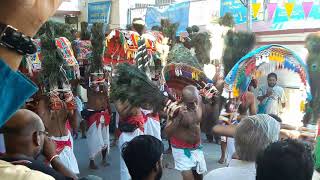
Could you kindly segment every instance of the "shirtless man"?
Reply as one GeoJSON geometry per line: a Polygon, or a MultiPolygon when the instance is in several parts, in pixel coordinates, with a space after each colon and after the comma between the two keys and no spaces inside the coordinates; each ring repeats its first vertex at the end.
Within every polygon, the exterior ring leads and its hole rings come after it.
{"type": "Polygon", "coordinates": [[[202,111],[201,104],[202,104],[199,92],[196,87],[189,85],[184,88],[182,94],[182,103],[178,105],[181,106],[178,115],[174,118],[169,120],[165,128],[165,132],[170,139],[172,147],[172,153],[174,158],[175,164],[175,169],[180,170],[184,180],[194,180],[203,178],[203,174],[207,171],[206,164],[203,152],[201,149],[200,136],[201,132],[200,127],[200,123],[202,119],[202,111]]]}
{"type": "MultiPolygon", "coordinates": [[[[93,77],[92,80],[93,80],[89,87],[87,87],[87,94],[88,100],[86,109],[83,110],[81,114],[83,118],[86,122],[88,128],[87,135],[87,140],[89,151],[89,157],[90,161],[89,166],[92,169],[99,169],[96,165],[94,160],[96,155],[101,152],[102,156],[102,166],[110,166],[106,159],[109,151],[110,145],[109,129],[111,110],[109,105],[108,96],[106,82],[106,77],[99,77],[99,75],[93,77]]],[[[101,76],[107,76],[102,73],[101,76]]]]}
{"type": "MultiPolygon", "coordinates": [[[[142,113],[140,107],[133,107],[128,101],[124,101],[118,100],[115,103],[116,108],[118,113],[119,113],[119,125],[120,135],[118,139],[118,144],[120,151],[121,152],[123,144],[130,141],[135,137],[144,134],[144,124],[145,118],[142,113]]],[[[128,170],[124,161],[121,155],[120,156],[120,180],[129,180],[130,176],[128,170]]]]}
{"type": "Polygon", "coordinates": [[[246,92],[242,95],[240,99],[240,103],[239,107],[240,109],[240,106],[243,111],[241,112],[244,112],[250,115],[256,115],[257,113],[256,107],[255,98],[253,91],[257,88],[257,83],[255,79],[252,79],[250,83],[248,88],[247,92],[246,92]]]}
{"type": "Polygon", "coordinates": [[[77,129],[77,118],[76,114],[74,110],[67,110],[65,104],[61,110],[51,110],[50,105],[50,99],[46,96],[42,96],[39,101],[38,107],[37,108],[37,112],[43,121],[45,127],[48,132],[49,138],[56,143],[56,152],[64,165],[74,173],[79,174],[79,170],[76,158],[73,151],[73,139],[70,130],[67,126],[70,126],[77,129]]]}

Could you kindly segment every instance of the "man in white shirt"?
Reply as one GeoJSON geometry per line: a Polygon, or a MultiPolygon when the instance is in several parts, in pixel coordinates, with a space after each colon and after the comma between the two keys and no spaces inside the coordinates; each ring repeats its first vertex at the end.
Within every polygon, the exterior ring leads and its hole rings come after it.
{"type": "Polygon", "coordinates": [[[268,76],[267,80],[268,82],[268,86],[264,86],[260,88],[259,89],[258,96],[257,98],[260,102],[258,109],[258,113],[261,114],[272,114],[279,115],[280,113],[280,109],[281,109],[279,105],[281,104],[283,109],[285,106],[286,100],[285,93],[283,88],[277,85],[277,75],[274,73],[270,73],[268,76]]]}
{"type": "Polygon", "coordinates": [[[255,180],[256,176],[255,160],[259,152],[265,149],[269,144],[278,140],[280,131],[280,124],[274,119],[271,116],[263,114],[258,114],[260,115],[250,116],[242,120],[239,124],[236,129],[235,136],[235,145],[236,153],[240,160],[232,159],[230,162],[228,167],[216,169],[208,173],[204,178],[204,180],[215,180],[213,179],[222,180],[255,180]]]}

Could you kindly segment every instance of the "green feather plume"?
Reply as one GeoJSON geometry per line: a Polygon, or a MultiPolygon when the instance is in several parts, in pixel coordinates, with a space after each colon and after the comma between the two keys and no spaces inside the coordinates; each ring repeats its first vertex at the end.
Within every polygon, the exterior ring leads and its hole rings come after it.
{"type": "Polygon", "coordinates": [[[130,104],[136,107],[140,107],[146,103],[152,106],[155,111],[157,111],[163,108],[163,104],[165,97],[160,91],[158,87],[149,80],[146,74],[135,66],[124,63],[125,64],[120,64],[116,67],[117,73],[112,82],[111,87],[111,92],[110,96],[112,101],[120,100],[122,101],[129,100],[130,104]]]}

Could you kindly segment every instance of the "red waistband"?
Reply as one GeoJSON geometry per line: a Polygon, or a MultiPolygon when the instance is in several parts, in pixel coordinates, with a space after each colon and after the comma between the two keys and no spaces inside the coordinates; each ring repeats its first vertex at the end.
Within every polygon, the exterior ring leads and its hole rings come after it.
{"type": "MultiPolygon", "coordinates": [[[[121,120],[119,121],[123,121],[129,124],[133,125],[137,127],[143,132],[144,132],[144,124],[146,119],[145,118],[142,114],[141,115],[133,116],[128,117],[126,120],[121,120]]],[[[118,128],[118,139],[122,133],[118,128]]]]}
{"type": "Polygon", "coordinates": [[[68,147],[72,148],[72,144],[70,138],[66,141],[64,141],[52,140],[55,142],[56,146],[56,153],[59,154],[62,152],[64,148],[68,146],[68,147]]]}
{"type": "Polygon", "coordinates": [[[159,123],[160,121],[160,117],[158,113],[153,114],[155,113],[153,113],[149,113],[151,114],[143,115],[145,119],[145,123],[146,121],[147,123],[148,117],[153,119],[154,120],[158,121],[159,123]]]}
{"type": "Polygon", "coordinates": [[[105,124],[106,126],[110,124],[110,118],[111,120],[109,113],[106,111],[101,111],[103,112],[98,112],[90,116],[87,121],[88,125],[88,127],[91,127],[92,124],[96,123],[97,126],[97,128],[100,123],[100,119],[102,115],[103,116],[105,120],[105,124]]]}
{"type": "Polygon", "coordinates": [[[174,137],[171,137],[170,140],[171,145],[175,148],[187,148],[191,149],[198,148],[200,145],[200,140],[198,143],[192,144],[187,143],[178,139],[174,137]]]}

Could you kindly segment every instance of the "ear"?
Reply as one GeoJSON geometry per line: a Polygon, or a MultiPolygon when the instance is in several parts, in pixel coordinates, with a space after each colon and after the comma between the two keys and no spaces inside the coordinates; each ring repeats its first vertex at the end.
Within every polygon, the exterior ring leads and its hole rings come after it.
{"type": "Polygon", "coordinates": [[[34,132],[32,136],[33,143],[37,146],[40,146],[41,142],[40,136],[38,132],[34,132]]]}
{"type": "Polygon", "coordinates": [[[163,168],[162,166],[162,162],[160,159],[156,164],[155,170],[158,172],[159,170],[163,168]]]}

